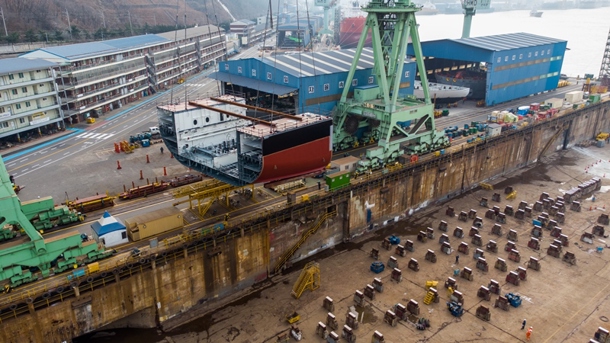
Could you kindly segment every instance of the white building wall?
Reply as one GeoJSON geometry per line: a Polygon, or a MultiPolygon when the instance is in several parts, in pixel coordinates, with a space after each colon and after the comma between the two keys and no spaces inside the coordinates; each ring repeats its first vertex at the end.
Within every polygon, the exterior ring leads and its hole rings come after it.
{"type": "Polygon", "coordinates": [[[127,232],[125,228],[124,230],[120,230],[111,232],[103,235],[102,236],[97,238],[97,241],[104,244],[106,248],[107,247],[112,247],[123,244],[128,243],[127,232]]]}

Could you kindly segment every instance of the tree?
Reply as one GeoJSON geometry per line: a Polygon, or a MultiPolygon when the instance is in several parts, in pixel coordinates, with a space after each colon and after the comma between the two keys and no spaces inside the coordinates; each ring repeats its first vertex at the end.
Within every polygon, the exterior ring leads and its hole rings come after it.
{"type": "Polygon", "coordinates": [[[58,30],[55,30],[53,39],[57,41],[63,41],[64,39],[62,31],[58,30]]]}
{"type": "Polygon", "coordinates": [[[94,34],[94,38],[98,40],[108,39],[107,38],[109,37],[108,30],[107,32],[106,28],[99,28],[94,34]]]}
{"type": "Polygon", "coordinates": [[[25,40],[30,43],[38,40],[38,38],[34,31],[30,29],[31,30],[26,31],[25,36],[25,40]]]}
{"type": "Polygon", "coordinates": [[[79,40],[81,37],[81,30],[77,27],[73,25],[71,27],[71,31],[72,39],[75,40],[79,40]]]}
{"type": "Polygon", "coordinates": [[[83,30],[83,35],[86,40],[91,40],[91,35],[87,30],[83,30]]]}
{"type": "Polygon", "coordinates": [[[12,32],[7,38],[6,36],[6,41],[11,44],[17,43],[18,42],[20,38],[20,34],[16,32],[12,32]]]}
{"type": "Polygon", "coordinates": [[[38,39],[39,41],[48,42],[48,35],[45,31],[41,30],[39,30],[38,33],[38,39]]]}

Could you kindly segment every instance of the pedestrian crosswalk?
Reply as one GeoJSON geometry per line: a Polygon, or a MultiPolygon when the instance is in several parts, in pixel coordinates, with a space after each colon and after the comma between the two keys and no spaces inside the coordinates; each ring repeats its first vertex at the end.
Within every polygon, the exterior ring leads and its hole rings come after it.
{"type": "Polygon", "coordinates": [[[107,139],[115,135],[111,133],[101,133],[89,132],[87,133],[83,133],[79,135],[76,136],[76,138],[85,139],[93,139],[102,140],[107,139]]]}

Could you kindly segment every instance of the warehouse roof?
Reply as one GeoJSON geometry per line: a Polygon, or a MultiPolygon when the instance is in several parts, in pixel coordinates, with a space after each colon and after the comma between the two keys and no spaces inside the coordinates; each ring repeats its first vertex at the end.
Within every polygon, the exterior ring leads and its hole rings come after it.
{"type": "Polygon", "coordinates": [[[168,42],[169,40],[158,35],[151,34],[95,42],[90,42],[43,48],[21,55],[21,57],[41,57],[46,53],[47,55],[61,58],[69,61],[83,59],[89,57],[121,52],[127,50],[141,48],[162,43],[168,42]]]}
{"type": "MultiPolygon", "coordinates": [[[[261,58],[260,60],[264,63],[288,74],[299,77],[305,76],[322,75],[349,71],[355,54],[355,49],[347,49],[345,50],[336,50],[332,51],[300,53],[279,55],[261,58]]],[[[365,69],[374,67],[373,51],[369,48],[364,48],[358,62],[357,69],[365,69]]]]}
{"type": "Polygon", "coordinates": [[[446,39],[449,41],[491,51],[499,51],[515,49],[526,47],[531,47],[558,43],[567,41],[558,39],[535,35],[533,34],[520,32],[522,33],[515,33],[476,37],[453,39],[446,39]]]}
{"type": "Polygon", "coordinates": [[[33,70],[44,69],[52,67],[56,65],[56,63],[45,60],[39,59],[31,59],[15,58],[9,58],[7,59],[1,59],[0,68],[0,75],[6,74],[10,74],[16,72],[21,72],[33,70]]]}

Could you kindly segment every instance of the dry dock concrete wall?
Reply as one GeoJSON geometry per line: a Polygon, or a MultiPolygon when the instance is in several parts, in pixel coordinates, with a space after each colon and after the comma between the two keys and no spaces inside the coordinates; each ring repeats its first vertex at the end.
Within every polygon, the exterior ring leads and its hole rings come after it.
{"type": "Polygon", "coordinates": [[[592,138],[599,132],[610,130],[610,103],[602,103],[498,137],[477,145],[451,147],[443,156],[425,158],[419,163],[380,174],[376,177],[363,176],[355,180],[350,188],[319,195],[308,202],[291,205],[267,214],[265,218],[228,229],[213,240],[208,237],[195,238],[154,256],[146,256],[135,262],[119,265],[112,271],[59,292],[47,290],[40,294],[31,294],[27,299],[15,298],[14,302],[0,305],[0,342],[61,342],[109,326],[172,327],[223,304],[251,290],[251,286],[267,279],[285,258],[289,263],[303,259],[315,253],[361,235],[385,221],[457,195],[479,184],[535,162],[545,155],[592,138]],[[287,257],[286,251],[295,251],[287,257]]]}

